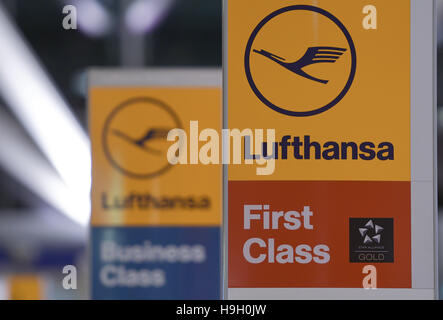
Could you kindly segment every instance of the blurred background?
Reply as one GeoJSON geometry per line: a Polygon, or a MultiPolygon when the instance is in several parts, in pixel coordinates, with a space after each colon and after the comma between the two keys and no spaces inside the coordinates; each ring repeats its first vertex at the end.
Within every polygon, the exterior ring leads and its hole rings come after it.
{"type": "Polygon", "coordinates": [[[88,297],[86,250],[88,233],[89,203],[89,144],[87,136],[87,91],[86,72],[89,67],[221,66],[222,52],[221,18],[222,6],[220,0],[52,0],[40,1],[18,0],[0,0],[0,299],[21,298],[75,299],[88,297]],[[63,265],[77,265],[78,290],[64,290],[61,285],[63,265]],[[62,11],[65,5],[74,5],[77,9],[77,30],[65,30],[61,24],[65,15],[62,11]]]}
{"type": "MultiPolygon", "coordinates": [[[[70,299],[88,298],[86,250],[87,246],[89,209],[89,144],[87,135],[86,72],[89,67],[209,66],[221,67],[222,55],[222,0],[51,0],[41,1],[19,0],[0,0],[0,299],[19,298],[70,299]],[[64,276],[61,271],[65,265],[77,265],[78,290],[64,290],[60,284],[64,276]],[[62,26],[64,5],[76,5],[78,30],[65,30],[62,26]]],[[[438,0],[438,105],[443,106],[443,53],[443,0],[438,0]]],[[[438,108],[439,166],[443,167],[443,107],[438,108]]],[[[439,187],[443,188],[443,169],[439,171],[439,187]]],[[[439,194],[439,203],[443,206],[443,195],[439,194]]],[[[443,237],[443,224],[440,230],[443,237]]],[[[443,243],[439,246],[443,252],[443,243]]]]}

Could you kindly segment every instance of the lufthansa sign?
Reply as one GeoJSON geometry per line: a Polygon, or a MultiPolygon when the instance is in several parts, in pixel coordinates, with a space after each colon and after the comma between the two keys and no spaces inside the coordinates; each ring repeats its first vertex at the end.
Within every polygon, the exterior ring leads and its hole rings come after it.
{"type": "Polygon", "coordinates": [[[435,82],[434,1],[430,0],[308,0],[284,1],[251,0],[237,1],[225,0],[224,93],[225,123],[230,128],[275,129],[275,140],[266,139],[251,146],[249,140],[243,140],[243,159],[274,159],[276,167],[271,175],[258,176],[252,166],[244,165],[228,166],[225,177],[226,185],[224,218],[225,270],[225,297],[234,299],[269,298],[291,299],[306,298],[436,298],[435,219],[436,215],[435,156],[435,82]]]}
{"type": "Polygon", "coordinates": [[[198,120],[202,126],[221,130],[221,71],[213,69],[161,70],[162,69],[133,71],[115,70],[94,70],[90,72],[89,115],[92,152],[92,216],[91,220],[92,298],[97,299],[219,299],[221,290],[220,231],[222,199],[221,195],[222,175],[221,166],[172,166],[166,155],[171,144],[168,140],[168,135],[171,130],[183,128],[183,124],[198,120]]]}

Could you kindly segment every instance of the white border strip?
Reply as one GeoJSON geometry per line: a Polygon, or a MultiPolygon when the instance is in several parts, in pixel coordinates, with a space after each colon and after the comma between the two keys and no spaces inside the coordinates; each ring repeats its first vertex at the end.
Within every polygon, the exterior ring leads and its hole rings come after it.
{"type": "MultiPolygon", "coordinates": [[[[437,234],[435,230],[437,226],[436,183],[436,108],[436,59],[435,0],[411,0],[411,249],[412,289],[438,289],[437,279],[436,252],[437,234]]],[[[435,290],[435,298],[439,290],[435,290]]]]}
{"type": "MultiPolygon", "coordinates": [[[[228,299],[228,228],[228,165],[224,164],[223,167],[223,205],[222,236],[222,299],[228,299]]],[[[223,129],[229,129],[228,122],[228,0],[223,0],[223,8],[222,17],[223,47],[222,51],[223,59],[222,57],[223,71],[223,129]]]]}
{"type": "Polygon", "coordinates": [[[379,289],[373,290],[369,289],[347,288],[256,288],[252,289],[246,288],[230,288],[228,299],[235,300],[247,299],[256,300],[291,300],[293,299],[306,300],[390,300],[403,299],[408,300],[419,299],[428,300],[434,298],[434,289],[379,289]]]}
{"type": "Polygon", "coordinates": [[[148,69],[90,69],[88,76],[88,87],[177,87],[222,87],[222,81],[221,70],[217,68],[150,68],[148,69]]]}

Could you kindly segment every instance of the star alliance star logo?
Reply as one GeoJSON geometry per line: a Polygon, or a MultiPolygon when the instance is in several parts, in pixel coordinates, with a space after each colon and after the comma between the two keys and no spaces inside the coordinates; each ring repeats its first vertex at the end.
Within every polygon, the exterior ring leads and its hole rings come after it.
{"type": "Polygon", "coordinates": [[[381,243],[381,234],[384,229],[384,228],[376,224],[374,224],[373,220],[369,220],[365,225],[364,227],[358,229],[363,239],[363,243],[366,244],[370,244],[374,243],[379,244],[381,243]]]}
{"type": "Polygon", "coordinates": [[[361,263],[390,263],[394,262],[394,218],[380,218],[366,217],[364,218],[349,218],[349,256],[350,262],[361,263]]]}

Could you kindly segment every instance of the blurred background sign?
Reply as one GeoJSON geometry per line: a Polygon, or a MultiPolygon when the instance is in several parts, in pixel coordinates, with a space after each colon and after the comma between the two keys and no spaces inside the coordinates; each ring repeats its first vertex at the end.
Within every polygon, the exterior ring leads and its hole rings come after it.
{"type": "Polygon", "coordinates": [[[8,278],[9,292],[10,296],[8,297],[12,300],[41,300],[45,298],[44,285],[43,279],[37,275],[29,274],[12,275],[8,278]]]}
{"type": "MultiPolygon", "coordinates": [[[[220,165],[186,164],[171,165],[167,156],[173,143],[167,140],[169,132],[174,129],[180,129],[188,135],[180,144],[185,148],[193,144],[189,127],[191,121],[197,121],[201,128],[210,128],[219,133],[221,126],[221,71],[214,69],[149,69],[145,71],[101,70],[92,71],[89,78],[89,113],[92,150],[92,229],[91,233],[92,263],[92,299],[218,299],[220,295],[221,272],[220,263],[221,183],[221,169],[220,165]]],[[[180,150],[186,152],[185,158],[192,157],[188,151],[180,150]]]]}

